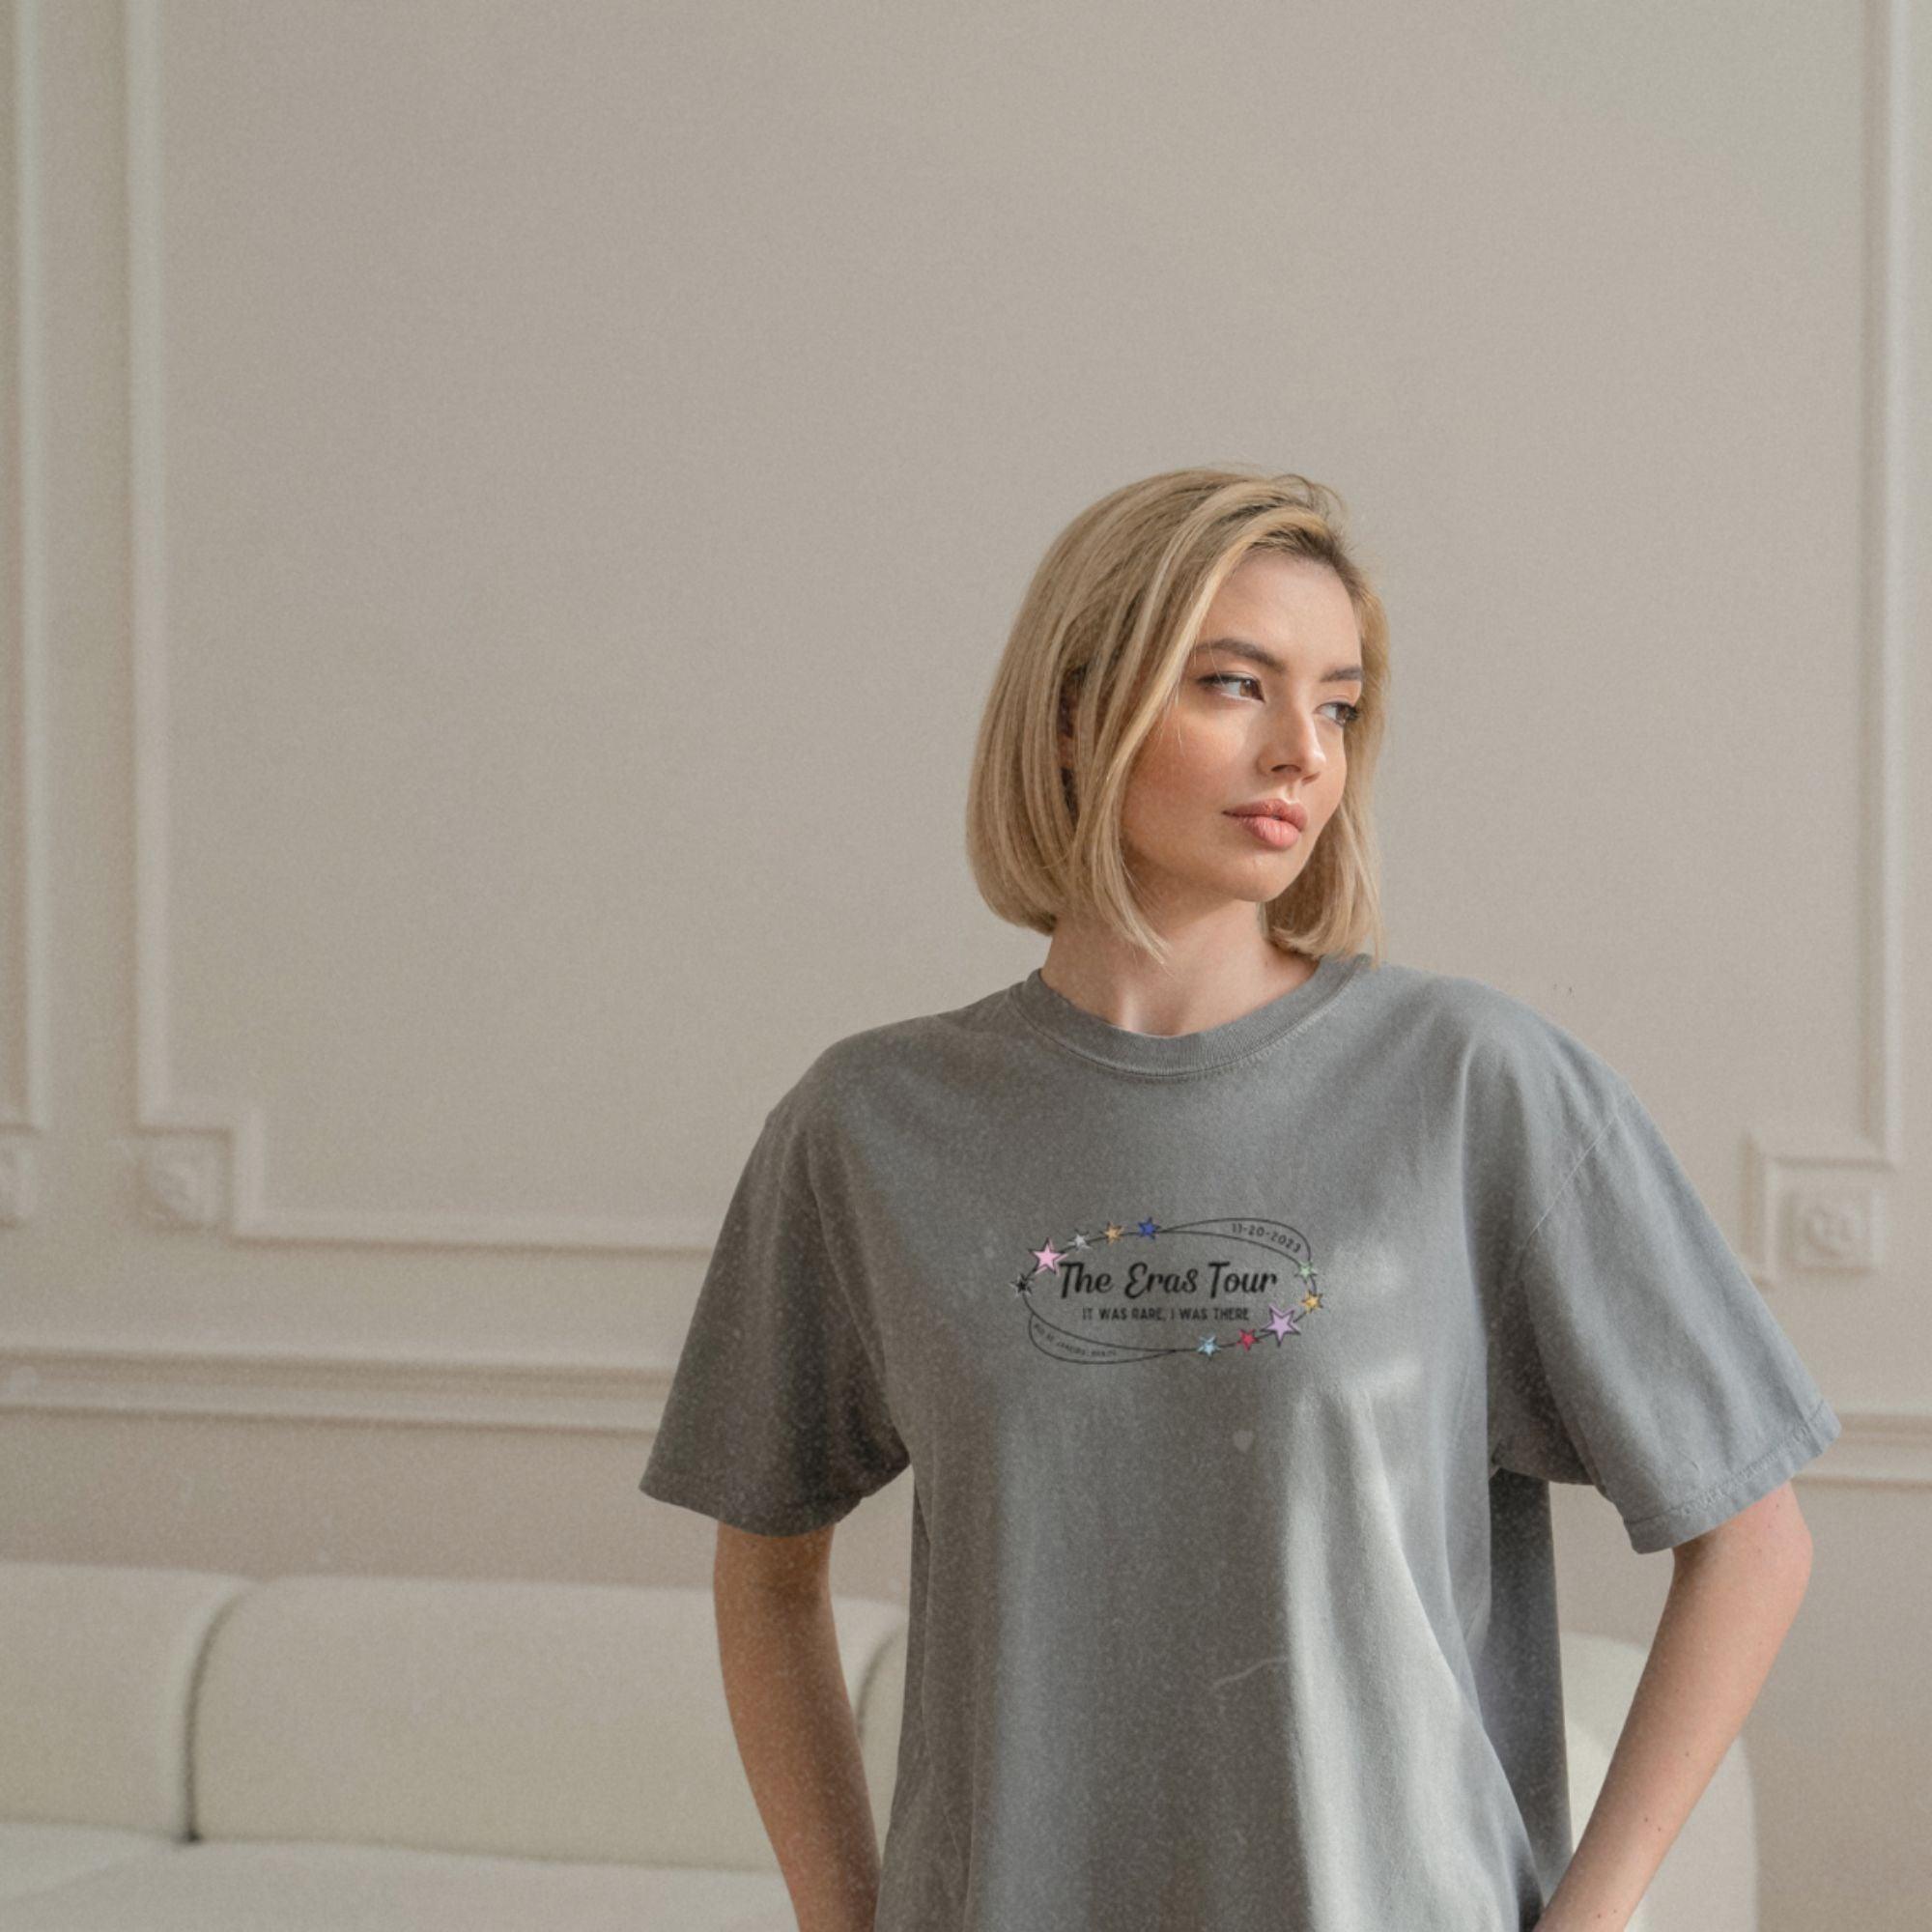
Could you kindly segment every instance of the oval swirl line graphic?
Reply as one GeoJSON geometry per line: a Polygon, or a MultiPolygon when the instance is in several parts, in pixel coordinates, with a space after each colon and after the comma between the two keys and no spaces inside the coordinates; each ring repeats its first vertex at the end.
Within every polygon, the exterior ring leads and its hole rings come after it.
{"type": "Polygon", "coordinates": [[[1290,1223],[1260,1216],[1229,1216],[1169,1224],[1150,1216],[1129,1225],[1109,1220],[1094,1234],[1080,1230],[1029,1251],[1033,1262],[1011,1284],[1027,1310],[1029,1338],[1037,1349],[1058,1360],[1082,1364],[1119,1364],[1182,1355],[1208,1361],[1222,1353],[1253,1354],[1271,1339],[1277,1351],[1285,1340],[1301,1335],[1300,1320],[1326,1305],[1308,1238],[1290,1223]],[[1252,1310],[1265,1301],[1269,1319],[1259,1321],[1252,1310]]]}

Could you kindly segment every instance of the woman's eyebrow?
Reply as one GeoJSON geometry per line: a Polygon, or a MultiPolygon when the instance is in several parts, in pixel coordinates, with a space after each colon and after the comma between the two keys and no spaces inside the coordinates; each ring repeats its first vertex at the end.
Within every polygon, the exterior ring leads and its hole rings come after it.
{"type": "MultiPolygon", "coordinates": [[[[1200,642],[1195,648],[1195,655],[1208,651],[1221,651],[1256,664],[1279,674],[1287,674],[1290,668],[1277,654],[1264,646],[1243,639],[1228,637],[1200,642]]],[[[1330,668],[1317,680],[1321,683],[1363,683],[1362,666],[1357,664],[1330,668]]]]}

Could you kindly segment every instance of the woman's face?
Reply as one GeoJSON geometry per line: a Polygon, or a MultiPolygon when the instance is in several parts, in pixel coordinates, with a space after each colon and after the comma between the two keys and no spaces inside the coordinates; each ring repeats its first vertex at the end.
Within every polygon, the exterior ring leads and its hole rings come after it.
{"type": "Polygon", "coordinates": [[[1172,915],[1205,912],[1230,899],[1268,902],[1293,883],[1342,796],[1346,771],[1346,725],[1362,695],[1358,628],[1350,598],[1335,572],[1307,558],[1252,552],[1224,582],[1209,608],[1197,648],[1185,665],[1174,706],[1136,756],[1123,805],[1122,834],[1133,871],[1150,902],[1172,915]],[[1295,803],[1306,811],[1306,826],[1287,842],[1262,836],[1236,810],[1267,800],[1295,803]]]}

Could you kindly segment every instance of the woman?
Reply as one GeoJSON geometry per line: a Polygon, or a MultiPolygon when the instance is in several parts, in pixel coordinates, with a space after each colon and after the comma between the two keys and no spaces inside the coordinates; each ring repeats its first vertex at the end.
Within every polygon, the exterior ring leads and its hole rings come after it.
{"type": "Polygon", "coordinates": [[[1051,936],[1041,968],[961,1009],[877,1026],[830,1045],[769,1113],[723,1225],[640,1488],[717,1520],[719,1630],[734,1730],[804,1932],[1284,1932],[1622,1925],[1747,1711],[1804,1588],[1809,1544],[1787,1481],[1840,1427],[1632,1088],[1577,1037],[1484,982],[1382,961],[1369,795],[1388,694],[1387,622],[1327,491],[1298,476],[1185,469],[1118,489],[1078,517],[1040,562],[996,673],[970,779],[969,853],[980,893],[1001,917],[1051,936]],[[1670,1605],[1604,1797],[1571,1856],[1548,1483],[1590,1482],[1616,1505],[1634,1550],[1677,1552],[1670,1605]],[[914,1482],[908,1680],[882,1874],[824,1587],[831,1525],[910,1464],[914,1482]]]}

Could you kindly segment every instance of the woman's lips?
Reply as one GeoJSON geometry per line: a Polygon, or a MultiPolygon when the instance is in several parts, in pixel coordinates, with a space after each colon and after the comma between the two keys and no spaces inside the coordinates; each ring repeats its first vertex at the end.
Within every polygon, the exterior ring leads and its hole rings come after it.
{"type": "Polygon", "coordinates": [[[1290,820],[1279,818],[1267,813],[1251,811],[1225,813],[1249,831],[1252,837],[1272,848],[1283,849],[1293,845],[1301,836],[1300,830],[1290,820]]]}

